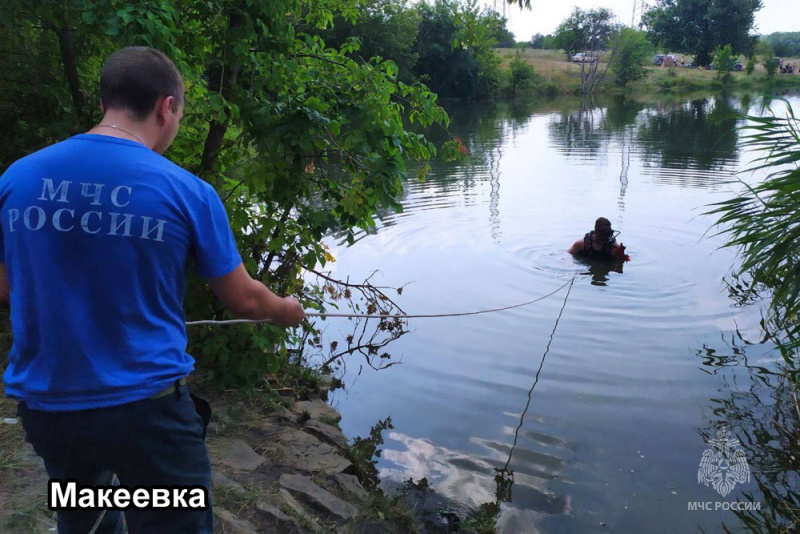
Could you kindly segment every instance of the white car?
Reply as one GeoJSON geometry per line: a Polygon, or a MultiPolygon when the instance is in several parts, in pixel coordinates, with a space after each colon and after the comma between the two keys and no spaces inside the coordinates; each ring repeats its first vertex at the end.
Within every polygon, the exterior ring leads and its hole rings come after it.
{"type": "Polygon", "coordinates": [[[587,52],[580,52],[571,57],[571,61],[579,63],[586,62],[597,62],[597,57],[591,53],[587,52]]]}

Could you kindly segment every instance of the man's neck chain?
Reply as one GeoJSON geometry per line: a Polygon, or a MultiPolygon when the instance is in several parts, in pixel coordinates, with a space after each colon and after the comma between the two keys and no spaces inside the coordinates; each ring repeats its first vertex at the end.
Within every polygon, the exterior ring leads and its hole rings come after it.
{"type": "Polygon", "coordinates": [[[134,138],[142,144],[146,145],[146,143],[137,136],[131,132],[118,126],[109,124],[108,125],[100,124],[95,127],[100,129],[101,127],[110,128],[120,131],[134,138]]]}

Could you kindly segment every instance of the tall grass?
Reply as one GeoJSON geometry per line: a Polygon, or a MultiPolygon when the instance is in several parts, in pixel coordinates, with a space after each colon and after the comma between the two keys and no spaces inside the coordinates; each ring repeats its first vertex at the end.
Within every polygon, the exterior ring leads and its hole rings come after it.
{"type": "Polygon", "coordinates": [[[766,180],[754,187],[743,183],[743,190],[733,198],[716,204],[709,213],[718,215],[719,232],[728,236],[727,247],[737,247],[743,260],[736,275],[748,275],[751,279],[749,291],[756,291],[758,287],[767,288],[771,293],[768,320],[785,336],[783,346],[792,350],[783,352],[789,364],[800,364],[797,350],[800,345],[800,244],[800,121],[789,103],[785,101],[787,113],[779,115],[769,108],[769,115],[761,117],[749,117],[749,124],[744,127],[744,145],[752,149],[758,156],[747,171],[769,170],[766,180]]]}

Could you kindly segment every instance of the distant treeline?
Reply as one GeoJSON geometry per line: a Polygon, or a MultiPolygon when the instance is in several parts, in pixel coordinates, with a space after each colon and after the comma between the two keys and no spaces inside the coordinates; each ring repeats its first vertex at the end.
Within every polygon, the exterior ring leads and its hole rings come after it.
{"type": "MultiPolygon", "coordinates": [[[[777,57],[796,57],[800,56],[800,32],[775,32],[771,34],[759,36],[758,41],[771,47],[777,57]]],[[[516,43],[517,46],[522,46],[534,49],[552,49],[557,50],[561,49],[561,44],[558,39],[556,34],[552,34],[544,35],[538,32],[527,42],[516,43]]]]}
{"type": "Polygon", "coordinates": [[[479,8],[475,3],[441,0],[411,3],[406,0],[368,0],[360,5],[360,16],[355,19],[341,15],[335,19],[331,29],[314,33],[325,41],[326,45],[338,48],[350,41],[359,43],[358,49],[351,54],[366,62],[378,57],[391,60],[398,66],[398,78],[405,83],[422,82],[441,97],[476,98],[492,96],[516,88],[508,72],[501,68],[499,59],[492,48],[516,46],[514,35],[506,28],[507,21],[492,10],[479,8]]]}
{"type": "Polygon", "coordinates": [[[374,61],[378,58],[392,60],[398,66],[398,78],[405,83],[421,82],[442,97],[483,98],[512,93],[527,92],[551,93],[568,89],[537,74],[531,65],[516,55],[505,65],[493,48],[531,48],[563,50],[568,61],[580,52],[592,54],[612,48],[616,50],[624,43],[636,54],[615,61],[628,61],[637,75],[623,78],[630,82],[643,76],[643,66],[652,60],[652,54],[660,49],[690,55],[694,65],[708,67],[728,46],[733,57],[745,55],[751,64],[770,60],[775,55],[782,57],[800,55],[800,33],[778,33],[761,37],[752,34],[755,14],[762,6],[761,0],[722,0],[712,3],[689,0],[656,0],[643,15],[640,28],[623,36],[623,27],[608,8],[585,10],[576,7],[551,35],[536,34],[528,41],[518,41],[507,27],[507,20],[491,9],[468,0],[434,0],[419,2],[408,0],[365,0],[358,4],[359,16],[355,17],[343,10],[327,30],[311,32],[336,49],[353,42],[352,56],[364,62],[374,61]]]}
{"type": "Polygon", "coordinates": [[[760,41],[772,47],[777,57],[796,57],[800,56],[800,32],[776,32],[762,37],[760,37],[760,41]]]}

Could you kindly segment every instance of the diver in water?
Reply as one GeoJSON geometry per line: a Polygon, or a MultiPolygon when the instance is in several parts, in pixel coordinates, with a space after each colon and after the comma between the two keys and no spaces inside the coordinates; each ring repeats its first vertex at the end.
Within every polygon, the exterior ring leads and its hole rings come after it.
{"type": "Polygon", "coordinates": [[[625,252],[625,247],[622,243],[617,244],[615,237],[615,232],[612,228],[609,220],[603,217],[596,219],[594,230],[587,233],[582,240],[576,241],[568,251],[571,254],[587,258],[600,259],[622,259],[627,261],[629,259],[625,252]]]}

